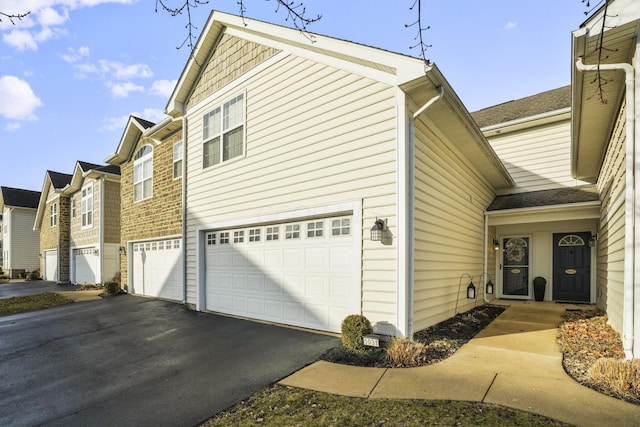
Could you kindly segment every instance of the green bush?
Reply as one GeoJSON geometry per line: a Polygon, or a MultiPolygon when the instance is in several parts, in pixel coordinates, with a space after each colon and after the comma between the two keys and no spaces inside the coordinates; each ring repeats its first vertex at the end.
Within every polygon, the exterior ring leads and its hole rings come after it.
{"type": "Polygon", "coordinates": [[[119,283],[114,281],[104,282],[104,289],[107,294],[114,294],[119,292],[119,283]]]}
{"type": "Polygon", "coordinates": [[[373,329],[369,320],[364,315],[349,315],[343,320],[341,329],[342,337],[342,342],[345,348],[356,350],[362,350],[365,348],[363,342],[363,335],[372,333],[373,329]]]}
{"type": "Polygon", "coordinates": [[[38,270],[30,272],[28,276],[29,280],[40,280],[40,275],[38,270]]]}

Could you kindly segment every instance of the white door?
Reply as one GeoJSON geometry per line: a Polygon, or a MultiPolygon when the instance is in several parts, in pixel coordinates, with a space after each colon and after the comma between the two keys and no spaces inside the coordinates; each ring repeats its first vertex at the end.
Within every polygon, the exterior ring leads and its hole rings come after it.
{"type": "Polygon", "coordinates": [[[49,251],[45,251],[44,254],[45,263],[44,264],[44,272],[43,279],[49,281],[58,281],[58,262],[57,258],[58,253],[57,250],[51,250],[49,251]]]}
{"type": "Polygon", "coordinates": [[[131,283],[131,292],[135,294],[149,296],[178,301],[183,300],[183,287],[182,283],[183,277],[181,239],[168,239],[153,241],[132,243],[133,255],[132,269],[130,273],[131,283]]]}
{"type": "Polygon", "coordinates": [[[352,216],[325,218],[207,232],[205,236],[206,255],[205,268],[205,306],[207,310],[314,329],[339,332],[343,318],[360,310],[354,306],[354,298],[359,290],[358,266],[353,265],[357,257],[352,227],[352,216]]]}
{"type": "Polygon", "coordinates": [[[96,284],[97,280],[98,263],[99,259],[95,248],[74,249],[74,270],[75,268],[74,276],[76,285],[85,283],[90,284],[96,284]]]}

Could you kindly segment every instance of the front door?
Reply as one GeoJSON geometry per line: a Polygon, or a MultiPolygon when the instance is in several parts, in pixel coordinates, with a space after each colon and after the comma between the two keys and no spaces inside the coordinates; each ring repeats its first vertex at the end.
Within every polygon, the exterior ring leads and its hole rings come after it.
{"type": "Polygon", "coordinates": [[[553,299],[557,301],[590,302],[591,249],[589,243],[591,237],[590,233],[560,233],[554,234],[553,275],[553,299]]]}
{"type": "Polygon", "coordinates": [[[529,298],[529,237],[512,237],[503,239],[503,296],[507,297],[522,298],[529,298]]]}

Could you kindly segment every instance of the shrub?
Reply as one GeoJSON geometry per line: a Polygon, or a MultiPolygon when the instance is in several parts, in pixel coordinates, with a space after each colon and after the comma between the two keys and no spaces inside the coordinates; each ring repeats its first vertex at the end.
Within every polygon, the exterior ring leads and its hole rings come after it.
{"type": "Polygon", "coordinates": [[[28,277],[29,279],[30,280],[40,280],[40,275],[38,270],[37,270],[30,272],[28,277]]]}
{"type": "Polygon", "coordinates": [[[390,362],[399,367],[409,367],[422,365],[426,358],[426,354],[428,346],[420,342],[411,340],[407,338],[396,338],[391,341],[387,349],[387,357],[390,362]]]}
{"type": "Polygon", "coordinates": [[[617,394],[624,397],[631,397],[636,399],[640,397],[640,359],[626,360],[611,358],[600,358],[591,366],[587,372],[587,381],[601,388],[608,389],[617,394]]]}
{"type": "Polygon", "coordinates": [[[104,289],[107,294],[114,294],[119,292],[119,283],[114,281],[104,282],[104,289]]]}
{"type": "Polygon", "coordinates": [[[364,350],[363,335],[372,333],[373,329],[369,320],[364,315],[354,315],[356,314],[347,316],[343,321],[341,329],[342,337],[342,342],[345,347],[352,350],[364,350]]]}

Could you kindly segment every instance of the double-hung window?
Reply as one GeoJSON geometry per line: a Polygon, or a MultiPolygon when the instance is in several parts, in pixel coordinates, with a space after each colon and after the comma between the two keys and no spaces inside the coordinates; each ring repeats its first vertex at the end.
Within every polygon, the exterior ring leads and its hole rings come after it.
{"type": "Polygon", "coordinates": [[[182,177],[183,163],[183,142],[181,141],[174,144],[173,149],[173,178],[176,179],[182,177]]]}
{"type": "Polygon", "coordinates": [[[57,225],[57,203],[55,203],[50,206],[50,226],[53,227],[57,225]]]}
{"type": "Polygon", "coordinates": [[[234,158],[243,155],[244,151],[244,128],[245,124],[244,103],[244,94],[240,94],[204,115],[203,120],[203,168],[210,167],[234,158]]]}
{"type": "Polygon", "coordinates": [[[81,209],[82,223],[82,228],[87,228],[92,227],[93,223],[93,187],[94,186],[90,185],[82,189],[81,209]]]}
{"type": "Polygon", "coordinates": [[[139,201],[152,197],[153,177],[153,150],[151,146],[145,145],[136,152],[134,159],[134,171],[133,175],[134,195],[134,201],[139,201]]]}

